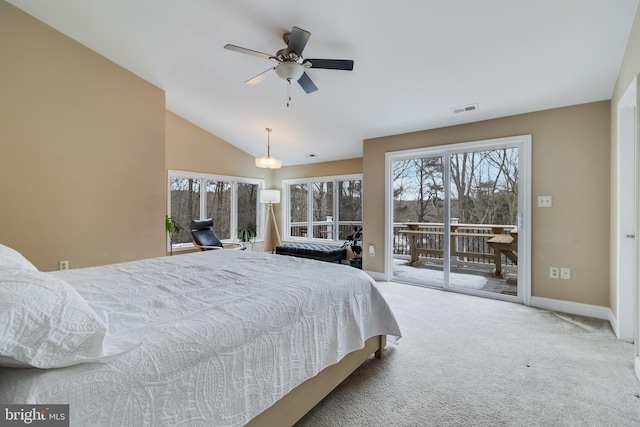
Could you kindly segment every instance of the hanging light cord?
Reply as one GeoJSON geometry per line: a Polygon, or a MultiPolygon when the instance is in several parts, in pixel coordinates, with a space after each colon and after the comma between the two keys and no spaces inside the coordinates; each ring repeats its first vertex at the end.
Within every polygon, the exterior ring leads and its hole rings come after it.
{"type": "Polygon", "coordinates": [[[287,90],[287,107],[289,107],[291,100],[291,78],[287,78],[288,83],[287,90]]]}
{"type": "Polygon", "coordinates": [[[271,128],[266,128],[266,130],[268,133],[268,152],[267,157],[270,158],[270,134],[272,130],[271,128]]]}

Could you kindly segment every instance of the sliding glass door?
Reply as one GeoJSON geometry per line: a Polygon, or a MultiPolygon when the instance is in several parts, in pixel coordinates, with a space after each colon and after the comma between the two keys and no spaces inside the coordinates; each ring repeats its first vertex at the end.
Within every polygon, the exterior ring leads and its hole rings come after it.
{"type": "Polygon", "coordinates": [[[398,256],[393,258],[393,274],[396,279],[413,283],[419,283],[434,287],[443,287],[445,282],[444,275],[444,250],[445,237],[443,231],[443,225],[445,217],[445,156],[412,156],[407,158],[399,158],[393,161],[393,250],[398,256]]]}
{"type": "Polygon", "coordinates": [[[523,291],[528,296],[528,227],[523,227],[529,211],[528,153],[530,149],[530,136],[522,136],[392,153],[387,154],[388,180],[388,201],[390,256],[387,264],[392,272],[392,280],[505,299],[523,300],[523,291]]]}

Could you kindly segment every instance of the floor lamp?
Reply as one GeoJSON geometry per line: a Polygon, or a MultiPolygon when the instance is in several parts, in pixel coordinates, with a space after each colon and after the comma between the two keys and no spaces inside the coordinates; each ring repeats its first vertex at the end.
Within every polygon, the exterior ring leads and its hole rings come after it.
{"type": "Polygon", "coordinates": [[[260,195],[260,199],[261,203],[268,203],[268,208],[267,217],[268,227],[272,226],[275,232],[276,238],[275,244],[272,248],[272,253],[276,246],[281,244],[281,240],[275,216],[273,208],[273,204],[277,204],[280,203],[280,190],[261,190],[260,195]]]}

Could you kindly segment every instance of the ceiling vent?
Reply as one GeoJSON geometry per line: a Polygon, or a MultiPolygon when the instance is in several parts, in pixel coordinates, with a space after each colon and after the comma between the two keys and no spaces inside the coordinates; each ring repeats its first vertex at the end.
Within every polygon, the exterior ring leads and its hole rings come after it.
{"type": "Polygon", "coordinates": [[[473,111],[477,110],[478,106],[477,104],[469,104],[469,105],[457,107],[452,108],[452,112],[455,114],[473,111]]]}

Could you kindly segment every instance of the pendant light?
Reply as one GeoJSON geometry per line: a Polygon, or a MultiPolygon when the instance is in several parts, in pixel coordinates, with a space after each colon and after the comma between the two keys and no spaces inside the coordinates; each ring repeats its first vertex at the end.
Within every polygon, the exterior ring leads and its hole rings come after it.
{"type": "Polygon", "coordinates": [[[281,160],[270,156],[270,134],[273,130],[270,128],[266,128],[268,135],[268,148],[266,157],[255,157],[255,165],[260,168],[277,169],[281,168],[281,160]]]}

